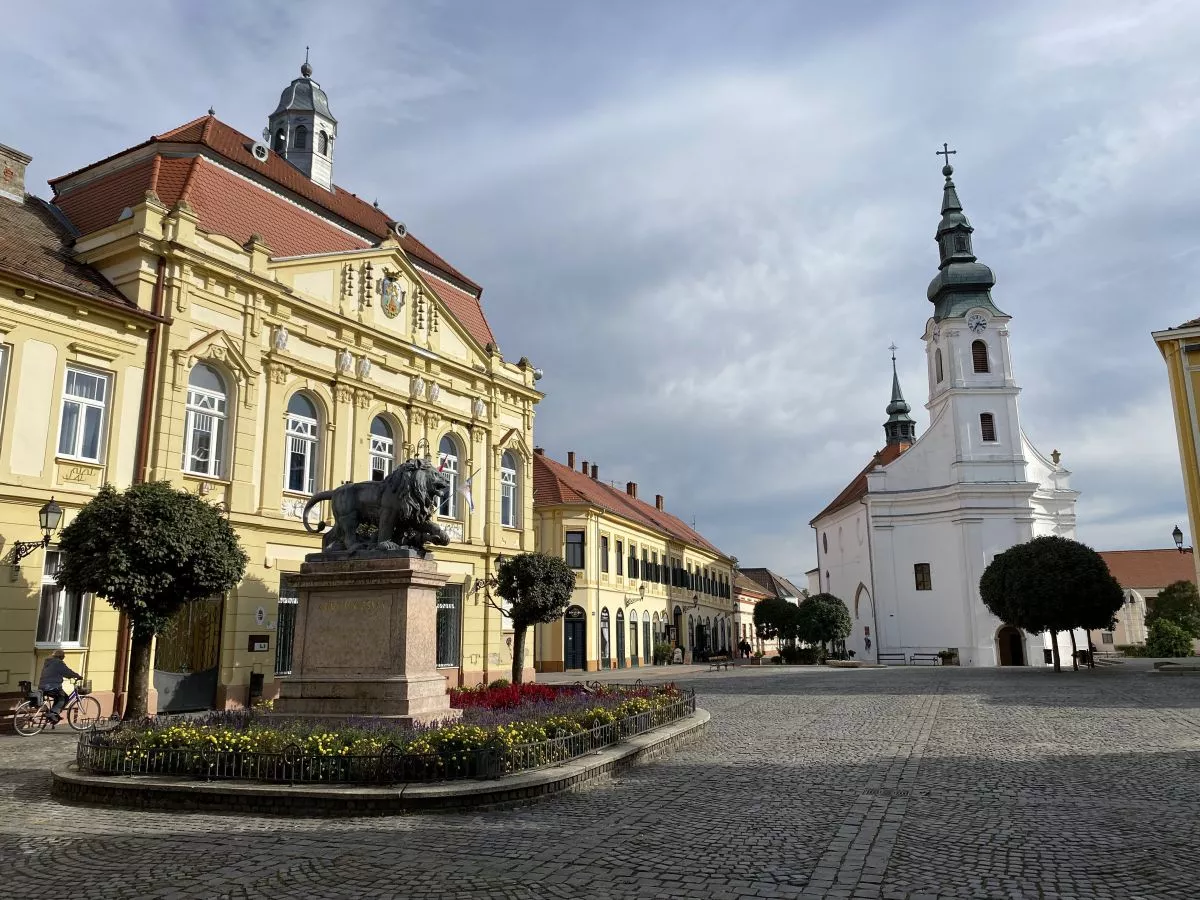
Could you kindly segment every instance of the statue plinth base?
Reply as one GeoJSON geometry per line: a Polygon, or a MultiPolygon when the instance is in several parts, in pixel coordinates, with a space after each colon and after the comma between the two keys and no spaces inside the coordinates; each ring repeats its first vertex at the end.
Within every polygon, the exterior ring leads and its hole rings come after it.
{"type": "Polygon", "coordinates": [[[292,675],[279,678],[280,692],[274,708],[279,714],[329,717],[382,716],[413,724],[459,718],[461,711],[450,708],[446,680],[436,669],[436,592],[447,580],[429,556],[373,555],[347,558],[310,557],[295,580],[299,594],[294,634],[292,675]]]}

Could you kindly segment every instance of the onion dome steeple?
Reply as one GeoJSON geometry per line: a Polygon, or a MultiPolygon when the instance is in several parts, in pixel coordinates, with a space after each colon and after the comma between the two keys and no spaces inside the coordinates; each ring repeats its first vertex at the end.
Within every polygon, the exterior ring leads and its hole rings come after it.
{"type": "Polygon", "coordinates": [[[313,69],[309,61],[306,47],[306,58],[300,69],[301,77],[294,79],[282,93],[276,110],[270,115],[264,137],[273,150],[315,182],[328,190],[332,190],[332,161],[337,122],[330,110],[327,96],[318,83],[312,80],[313,69]]]}
{"type": "Polygon", "coordinates": [[[949,155],[956,153],[945,144],[938,155],[945,155],[946,163],[941,170],[945,180],[940,220],[935,237],[940,254],[939,272],[932,280],[927,291],[927,297],[935,306],[934,321],[964,314],[970,308],[981,307],[1003,315],[992,303],[990,291],[996,280],[991,268],[977,261],[973,251],[972,234],[974,230],[963,211],[952,176],[954,169],[949,163],[949,155]]]}
{"type": "Polygon", "coordinates": [[[893,381],[891,399],[886,409],[889,417],[884,425],[887,444],[913,444],[916,439],[916,424],[909,414],[911,408],[904,398],[899,384],[896,364],[895,351],[896,347],[894,343],[888,348],[892,351],[893,381]]]}

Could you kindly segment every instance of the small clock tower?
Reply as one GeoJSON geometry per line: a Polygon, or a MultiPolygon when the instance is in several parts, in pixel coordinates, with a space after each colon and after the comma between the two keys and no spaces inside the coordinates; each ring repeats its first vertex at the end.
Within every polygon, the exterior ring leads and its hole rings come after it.
{"type": "Polygon", "coordinates": [[[330,110],[327,96],[318,83],[311,79],[313,69],[309,62],[306,47],[306,59],[301,68],[301,77],[294,80],[283,92],[276,110],[271,114],[263,135],[270,148],[302,172],[314,182],[327,190],[333,190],[332,169],[337,123],[330,110]]]}

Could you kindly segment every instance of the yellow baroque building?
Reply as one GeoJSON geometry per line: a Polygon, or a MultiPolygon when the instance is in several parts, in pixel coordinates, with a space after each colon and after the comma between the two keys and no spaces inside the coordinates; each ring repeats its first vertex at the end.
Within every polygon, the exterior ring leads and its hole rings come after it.
{"type": "Polygon", "coordinates": [[[55,582],[59,558],[53,546],[43,546],[38,512],[53,500],[62,510],[61,526],[107,482],[127,487],[134,472],[147,340],[156,319],[138,308],[97,273],[73,259],[70,228],[52,206],[23,192],[28,156],[0,144],[0,490],[0,519],[5,577],[0,578],[0,692],[5,710],[14,705],[21,680],[36,681],[45,658],[55,649],[65,649],[67,665],[92,681],[95,694],[107,710],[112,708],[114,678],[122,673],[117,657],[119,616],[110,606],[62,591],[55,582]]]}
{"type": "Polygon", "coordinates": [[[664,497],[657,494],[653,505],[638,498],[638,484],[629,481],[623,491],[598,479],[598,467],[584,461],[577,471],[574,451],[569,454],[565,465],[549,458],[540,447],[533,454],[534,512],[538,549],[546,553],[562,556],[577,575],[573,600],[562,619],[536,628],[535,665],[538,671],[552,672],[645,667],[653,663],[656,644],[680,650],[686,662],[706,653],[730,652],[739,641],[734,626],[736,602],[731,587],[735,561],[665,509],[664,497]]]}
{"type": "MultiPolygon", "coordinates": [[[[1194,319],[1177,327],[1155,332],[1153,336],[1166,364],[1186,499],[1190,533],[1194,542],[1200,522],[1200,410],[1200,323],[1200,319],[1194,319]]],[[[1200,582],[1200,565],[1196,565],[1196,578],[1200,582]]],[[[1193,564],[1200,558],[1193,553],[1193,564]]]]}
{"type": "MultiPolygon", "coordinates": [[[[449,474],[455,489],[438,517],[453,539],[436,557],[450,580],[438,597],[438,664],[452,685],[475,684],[511,671],[511,627],[475,588],[491,573],[498,555],[533,550],[532,431],[539,373],[524,357],[514,364],[502,357],[481,306],[479,286],[414,237],[402,223],[332,183],[337,122],[308,64],[283,93],[259,141],[207,115],[52,181],[54,211],[74,230],[74,259],[99,272],[133,305],[108,340],[153,375],[142,408],[145,440],[139,460],[122,448],[136,444],[139,389],[118,380],[112,396],[126,406],[113,408],[110,459],[125,471],[98,471],[90,480],[166,479],[213,502],[228,515],[251,559],[244,580],[230,595],[186,606],[155,644],[154,683],[159,711],[238,706],[275,694],[275,676],[289,672],[296,595],[288,580],[321,541],[300,520],[310,496],[345,482],[382,477],[403,458],[429,456],[449,474]]],[[[0,644],[13,671],[29,672],[34,630],[28,621],[0,644]]],[[[55,487],[56,468],[48,465],[27,500],[4,516],[36,524],[37,499],[55,487]]],[[[90,653],[120,657],[116,620],[90,653]]]]}

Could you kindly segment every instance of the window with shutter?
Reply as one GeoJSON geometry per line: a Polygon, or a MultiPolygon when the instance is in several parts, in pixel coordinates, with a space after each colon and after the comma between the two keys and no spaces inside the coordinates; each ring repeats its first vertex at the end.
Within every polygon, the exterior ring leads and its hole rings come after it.
{"type": "Polygon", "coordinates": [[[989,368],[988,351],[986,343],[981,340],[977,340],[972,343],[972,354],[973,368],[975,373],[989,373],[989,368]]]}
{"type": "Polygon", "coordinates": [[[997,440],[994,418],[993,414],[989,413],[983,413],[980,415],[981,437],[984,442],[996,442],[997,440]]]}

